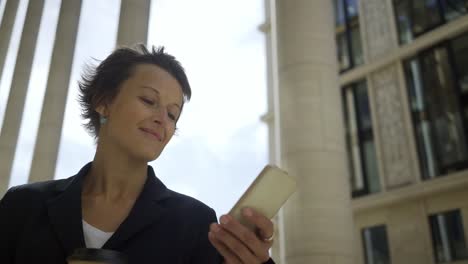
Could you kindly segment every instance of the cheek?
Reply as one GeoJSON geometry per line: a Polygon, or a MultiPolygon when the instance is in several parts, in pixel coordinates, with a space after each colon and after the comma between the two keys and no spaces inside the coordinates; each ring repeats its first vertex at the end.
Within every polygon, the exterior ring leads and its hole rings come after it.
{"type": "Polygon", "coordinates": [[[170,124],[169,126],[168,124],[168,128],[166,134],[167,132],[167,137],[166,144],[170,141],[173,136],[175,132],[175,126],[174,124],[170,124]]]}
{"type": "Polygon", "coordinates": [[[131,103],[129,104],[122,105],[118,107],[119,111],[116,112],[114,119],[117,119],[117,126],[120,131],[125,131],[134,130],[139,122],[148,118],[151,116],[151,111],[150,111],[137,103],[131,103]]]}

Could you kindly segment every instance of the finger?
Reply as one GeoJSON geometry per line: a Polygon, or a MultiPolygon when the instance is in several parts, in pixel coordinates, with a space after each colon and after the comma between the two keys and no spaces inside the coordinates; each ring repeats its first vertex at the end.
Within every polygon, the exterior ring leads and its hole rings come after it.
{"type": "Polygon", "coordinates": [[[272,221],[271,220],[260,213],[251,208],[245,208],[242,212],[245,219],[250,223],[256,226],[258,230],[260,238],[263,240],[267,239],[272,237],[274,233],[274,226],[272,221]]]}
{"type": "Polygon", "coordinates": [[[259,239],[255,233],[243,225],[235,219],[229,215],[223,215],[220,220],[221,226],[225,229],[236,238],[242,242],[258,259],[267,261],[269,257],[268,252],[269,246],[265,244],[259,239]]]}
{"type": "Polygon", "coordinates": [[[211,231],[214,235],[214,237],[227,247],[230,251],[238,257],[242,263],[262,263],[250,250],[246,245],[235,236],[223,227],[216,224],[211,226],[211,231]]]}
{"type": "Polygon", "coordinates": [[[209,240],[219,253],[223,256],[225,264],[229,263],[230,264],[236,264],[241,263],[240,261],[235,254],[234,254],[228,249],[226,245],[224,245],[221,241],[217,239],[212,230],[208,234],[208,238],[209,240]]]}

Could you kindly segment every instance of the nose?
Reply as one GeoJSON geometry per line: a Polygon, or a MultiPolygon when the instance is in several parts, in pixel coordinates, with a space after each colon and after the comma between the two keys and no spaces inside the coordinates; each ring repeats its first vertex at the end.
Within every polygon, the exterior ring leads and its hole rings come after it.
{"type": "Polygon", "coordinates": [[[155,110],[154,108],[153,121],[161,125],[164,125],[169,121],[167,109],[164,107],[157,107],[155,110]]]}

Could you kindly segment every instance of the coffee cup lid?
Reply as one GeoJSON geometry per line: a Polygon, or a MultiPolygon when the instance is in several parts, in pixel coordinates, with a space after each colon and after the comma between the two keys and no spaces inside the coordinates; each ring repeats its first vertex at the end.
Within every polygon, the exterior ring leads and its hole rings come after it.
{"type": "Polygon", "coordinates": [[[74,250],[73,254],[67,258],[68,261],[75,260],[99,261],[107,263],[116,264],[127,264],[127,258],[123,253],[112,250],[105,249],[87,248],[79,248],[74,250]]]}

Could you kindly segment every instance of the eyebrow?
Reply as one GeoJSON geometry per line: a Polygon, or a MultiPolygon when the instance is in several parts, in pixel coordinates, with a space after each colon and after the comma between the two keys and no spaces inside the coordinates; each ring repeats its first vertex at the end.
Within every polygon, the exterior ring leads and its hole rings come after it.
{"type": "MultiPolygon", "coordinates": [[[[156,88],[149,86],[147,86],[143,85],[139,87],[144,88],[145,88],[153,91],[159,95],[160,94],[158,90],[156,88]]],[[[177,103],[176,103],[173,104],[176,105],[179,109],[180,112],[181,108],[177,103]]]]}

